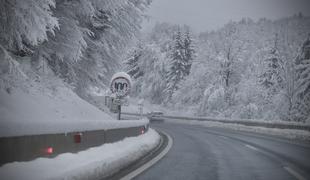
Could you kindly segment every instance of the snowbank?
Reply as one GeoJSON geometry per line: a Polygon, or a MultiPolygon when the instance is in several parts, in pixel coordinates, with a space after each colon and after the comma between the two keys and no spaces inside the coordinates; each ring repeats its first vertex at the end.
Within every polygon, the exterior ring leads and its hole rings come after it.
{"type": "Polygon", "coordinates": [[[224,128],[241,131],[252,132],[264,134],[271,135],[279,136],[284,138],[293,139],[310,140],[310,133],[309,131],[301,130],[283,129],[273,128],[269,128],[253,126],[247,126],[239,124],[224,123],[218,122],[207,121],[187,120],[183,120],[167,119],[164,121],[175,123],[180,123],[194,125],[201,125],[207,127],[215,127],[224,128]]]}
{"type": "Polygon", "coordinates": [[[155,147],[159,143],[160,137],[154,130],[150,129],[146,134],[136,137],[127,138],[119,142],[111,144],[107,144],[74,154],[68,153],[60,155],[53,159],[43,158],[39,158],[33,161],[27,162],[16,162],[7,164],[0,168],[0,176],[2,180],[21,180],[19,179],[30,180],[61,179],[72,180],[97,179],[102,178],[116,172],[125,166],[146,154],[148,152],[155,147]]]}
{"type": "Polygon", "coordinates": [[[141,121],[117,121],[107,114],[103,112],[81,99],[70,90],[68,89],[65,88],[56,90],[57,94],[52,94],[52,92],[33,92],[29,93],[16,89],[10,94],[0,88],[0,115],[1,113],[0,122],[0,136],[14,136],[38,134],[60,133],[76,131],[82,131],[102,129],[107,129],[138,126],[146,124],[147,120],[141,121]]]}
{"type": "MultiPolygon", "coordinates": [[[[78,96],[62,81],[47,69],[44,74],[39,75],[32,70],[31,61],[28,57],[17,60],[12,60],[15,64],[14,68],[23,73],[20,75],[17,73],[11,73],[1,74],[0,81],[0,137],[17,136],[39,134],[62,133],[76,131],[82,131],[104,129],[122,128],[145,125],[148,121],[119,121],[85,101],[78,96]]],[[[4,69],[9,67],[5,66],[4,69]]]]}

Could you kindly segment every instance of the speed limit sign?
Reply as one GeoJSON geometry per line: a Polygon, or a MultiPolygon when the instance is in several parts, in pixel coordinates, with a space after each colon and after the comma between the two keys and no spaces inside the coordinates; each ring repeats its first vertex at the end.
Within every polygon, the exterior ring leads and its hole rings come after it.
{"type": "Polygon", "coordinates": [[[130,76],[127,73],[121,72],[119,73],[114,74],[111,80],[111,84],[110,86],[111,92],[115,94],[117,97],[121,98],[126,96],[130,93],[131,85],[131,80],[130,76]]]}
{"type": "Polygon", "coordinates": [[[118,120],[121,120],[121,109],[122,99],[130,93],[131,87],[131,80],[130,76],[127,73],[121,72],[114,74],[111,80],[110,88],[112,93],[116,95],[116,99],[115,99],[118,109],[118,120]]]}

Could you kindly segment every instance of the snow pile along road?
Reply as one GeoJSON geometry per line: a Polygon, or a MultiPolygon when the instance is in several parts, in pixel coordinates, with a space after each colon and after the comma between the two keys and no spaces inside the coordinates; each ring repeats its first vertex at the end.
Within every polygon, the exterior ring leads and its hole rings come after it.
{"type": "MultiPolygon", "coordinates": [[[[145,125],[148,121],[119,121],[85,101],[78,96],[70,89],[57,79],[49,77],[42,77],[37,80],[38,82],[28,79],[17,78],[14,86],[9,84],[7,88],[0,88],[0,137],[19,136],[27,135],[48,134],[62,133],[78,131],[83,131],[105,129],[123,128],[141,126],[145,125]]],[[[0,79],[0,87],[4,84],[0,79]]]]}
{"type": "Polygon", "coordinates": [[[147,123],[147,120],[135,121],[118,121],[114,119],[106,113],[101,111],[95,107],[82,100],[71,91],[65,88],[57,90],[58,95],[47,95],[47,92],[43,93],[35,93],[33,94],[24,92],[17,89],[9,94],[4,91],[5,90],[0,89],[0,115],[1,113],[0,122],[0,137],[45,134],[63,133],[68,132],[94,130],[105,129],[122,128],[138,126],[141,126],[147,123]]]}
{"type": "Polygon", "coordinates": [[[6,164],[0,168],[0,176],[2,180],[37,180],[54,179],[61,180],[59,179],[72,180],[98,179],[111,175],[144,155],[157,146],[160,140],[160,137],[158,133],[152,129],[150,129],[146,134],[136,137],[131,137],[115,143],[103,145],[99,147],[91,148],[85,151],[82,151],[76,154],[69,153],[61,154],[53,159],[43,158],[39,158],[33,161],[27,162],[17,162],[6,164]]]}

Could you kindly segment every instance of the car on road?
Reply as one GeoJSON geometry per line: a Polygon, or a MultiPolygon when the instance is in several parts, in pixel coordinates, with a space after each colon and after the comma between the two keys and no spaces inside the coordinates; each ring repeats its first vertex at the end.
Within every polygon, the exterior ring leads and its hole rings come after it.
{"type": "Polygon", "coordinates": [[[163,112],[159,111],[154,111],[147,113],[147,116],[150,117],[159,117],[163,116],[163,112]]]}
{"type": "Polygon", "coordinates": [[[163,122],[164,120],[163,115],[164,113],[160,111],[153,111],[148,113],[147,112],[147,116],[151,122],[157,121],[158,122],[163,122]]]}

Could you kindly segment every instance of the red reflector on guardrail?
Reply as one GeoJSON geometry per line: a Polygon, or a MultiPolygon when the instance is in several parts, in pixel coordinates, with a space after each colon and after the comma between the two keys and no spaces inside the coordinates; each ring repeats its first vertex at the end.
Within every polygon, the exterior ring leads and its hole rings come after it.
{"type": "Polygon", "coordinates": [[[45,153],[48,154],[52,154],[53,152],[53,147],[49,147],[45,149],[45,153]]]}
{"type": "Polygon", "coordinates": [[[74,142],[77,143],[81,143],[82,137],[82,133],[78,133],[74,135],[74,142]]]}

